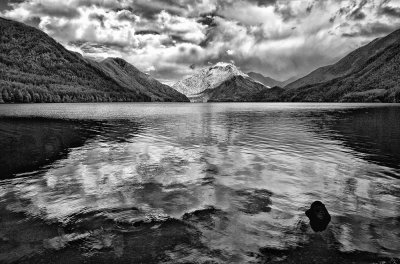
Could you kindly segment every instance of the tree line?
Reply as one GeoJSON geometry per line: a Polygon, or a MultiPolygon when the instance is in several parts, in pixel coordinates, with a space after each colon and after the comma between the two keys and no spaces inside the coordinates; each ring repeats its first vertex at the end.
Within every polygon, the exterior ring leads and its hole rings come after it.
{"type": "MultiPolygon", "coordinates": [[[[64,85],[51,85],[52,90],[56,90],[59,88],[60,91],[54,91],[50,92],[47,90],[45,85],[41,85],[37,86],[14,82],[0,81],[0,103],[64,103],[87,102],[119,102],[142,101],[144,102],[151,101],[151,98],[142,94],[138,95],[130,93],[110,92],[104,92],[92,90],[92,91],[68,91],[68,86],[64,85]]],[[[69,89],[73,90],[77,89],[69,89]]]]}

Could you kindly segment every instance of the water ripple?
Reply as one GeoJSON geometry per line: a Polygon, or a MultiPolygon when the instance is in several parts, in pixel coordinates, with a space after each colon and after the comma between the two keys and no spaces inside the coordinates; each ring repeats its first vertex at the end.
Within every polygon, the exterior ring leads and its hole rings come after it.
{"type": "Polygon", "coordinates": [[[400,150],[400,107],[391,105],[309,104],[90,104],[63,105],[14,105],[1,108],[0,123],[1,170],[0,193],[0,262],[45,262],[66,259],[73,263],[106,261],[158,263],[197,262],[244,263],[291,261],[304,254],[334,255],[344,262],[354,262],[362,251],[369,261],[384,260],[389,257],[399,258],[400,247],[397,242],[400,235],[400,150]],[[333,217],[327,231],[318,237],[310,229],[304,212],[315,199],[323,201],[333,217]]]}

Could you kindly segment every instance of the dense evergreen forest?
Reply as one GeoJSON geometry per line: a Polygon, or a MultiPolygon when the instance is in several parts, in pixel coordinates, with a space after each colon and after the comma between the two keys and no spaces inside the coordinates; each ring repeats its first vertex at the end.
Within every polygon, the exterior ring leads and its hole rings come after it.
{"type": "MultiPolygon", "coordinates": [[[[102,68],[99,63],[85,59],[79,54],[67,50],[60,44],[41,31],[18,22],[0,18],[0,103],[18,103],[41,102],[51,103],[66,102],[113,102],[136,101],[176,101],[187,101],[186,97],[169,87],[162,89],[166,90],[171,89],[179,98],[163,94],[155,96],[143,88],[139,89],[134,86],[122,85],[106,72],[102,68]]],[[[149,77],[155,83],[162,85],[155,80],[149,77]]]]}

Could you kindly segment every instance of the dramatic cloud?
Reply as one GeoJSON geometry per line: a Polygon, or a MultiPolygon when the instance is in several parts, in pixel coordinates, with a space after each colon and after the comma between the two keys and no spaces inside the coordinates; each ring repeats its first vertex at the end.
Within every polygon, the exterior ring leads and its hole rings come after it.
{"type": "Polygon", "coordinates": [[[272,0],[85,0],[1,0],[0,5],[0,16],[20,21],[41,29],[71,50],[99,60],[109,56],[122,57],[140,69],[153,75],[162,81],[170,84],[203,66],[222,61],[234,63],[244,71],[255,71],[282,80],[295,76],[304,75],[318,67],[332,63],[357,47],[400,28],[400,0],[310,0],[306,1],[272,0]]]}

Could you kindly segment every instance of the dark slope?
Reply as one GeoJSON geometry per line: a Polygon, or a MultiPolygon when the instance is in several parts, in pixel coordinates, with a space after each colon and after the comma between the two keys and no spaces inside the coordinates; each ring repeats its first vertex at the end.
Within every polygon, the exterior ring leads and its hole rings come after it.
{"type": "Polygon", "coordinates": [[[282,82],[276,80],[272,78],[263,76],[262,74],[254,72],[250,72],[246,74],[251,78],[259,82],[260,82],[266,86],[272,87],[277,86],[283,87],[282,86],[282,82]]]}
{"type": "Polygon", "coordinates": [[[285,89],[282,88],[278,86],[276,86],[269,89],[264,89],[250,96],[249,101],[258,102],[278,102],[282,100],[280,98],[285,89]]]}
{"type": "Polygon", "coordinates": [[[299,79],[299,77],[295,76],[292,77],[282,82],[281,86],[279,87],[285,88],[286,86],[287,85],[299,79]]]}
{"type": "Polygon", "coordinates": [[[152,78],[148,75],[140,71],[135,67],[122,59],[118,58],[108,58],[100,63],[101,68],[106,72],[122,86],[129,88],[127,89],[137,90],[146,95],[152,98],[153,101],[176,101],[189,102],[188,98],[174,89],[152,78]]]}
{"type": "Polygon", "coordinates": [[[277,87],[275,86],[282,87],[282,88],[291,83],[297,80],[299,78],[293,77],[292,77],[284,81],[279,81],[274,79],[270,77],[266,77],[259,73],[254,72],[250,72],[246,74],[253,79],[260,82],[266,86],[273,87],[277,87]]]}
{"type": "Polygon", "coordinates": [[[364,68],[367,63],[369,63],[370,59],[374,57],[381,52],[399,40],[400,34],[399,30],[385,37],[376,39],[364,46],[355,50],[340,60],[336,63],[332,65],[325,66],[317,69],[306,76],[288,84],[284,87],[287,89],[293,89],[308,85],[329,81],[333,79],[345,76],[359,71],[364,68]]]}
{"type": "Polygon", "coordinates": [[[282,100],[289,101],[311,101],[334,102],[342,101],[347,102],[400,102],[400,29],[384,38],[376,40],[365,46],[353,52],[344,58],[339,63],[341,64],[347,61],[350,66],[343,68],[341,72],[342,76],[325,82],[303,86],[299,88],[294,88],[288,89],[283,93],[282,100]],[[348,74],[342,74],[349,72],[348,74]]]}
{"type": "Polygon", "coordinates": [[[41,31],[18,22],[0,18],[0,102],[85,102],[108,101],[151,101],[152,97],[138,89],[121,85],[120,81],[115,79],[92,62],[73,52],[68,51],[60,44],[41,31]]]}
{"type": "Polygon", "coordinates": [[[207,90],[203,93],[206,93],[208,98],[208,102],[236,102],[257,101],[255,99],[259,93],[270,89],[260,83],[255,81],[250,78],[241,75],[237,75],[225,81],[215,88],[211,90],[207,90]]]}

